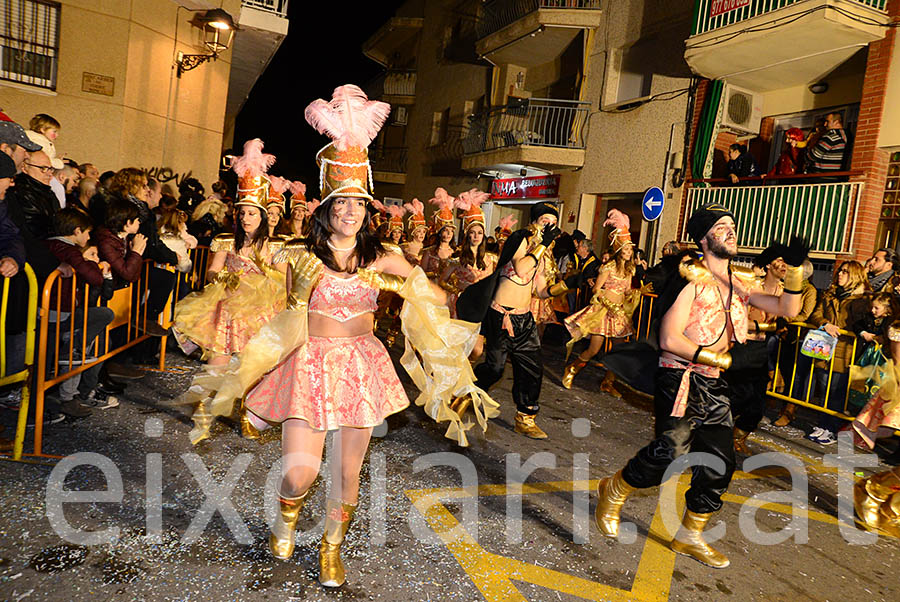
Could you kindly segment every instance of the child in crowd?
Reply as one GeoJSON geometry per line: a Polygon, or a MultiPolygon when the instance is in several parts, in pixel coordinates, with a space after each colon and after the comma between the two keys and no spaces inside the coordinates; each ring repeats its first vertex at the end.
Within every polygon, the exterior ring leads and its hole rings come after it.
{"type": "MultiPolygon", "coordinates": [[[[85,259],[83,247],[89,243],[92,224],[88,216],[72,207],[58,211],[53,220],[55,236],[47,240],[46,244],[52,254],[61,262],[70,265],[76,277],[75,299],[72,298],[71,277],[59,279],[60,315],[50,315],[49,319],[58,323],[59,333],[61,370],[67,370],[71,353],[72,363],[90,360],[90,353],[96,338],[114,318],[114,312],[106,307],[84,306],[84,283],[96,289],[110,293],[112,275],[108,267],[85,259]],[[72,323],[74,328],[70,342],[70,330],[72,323]],[[83,349],[86,357],[81,357],[83,349]]],[[[118,400],[97,387],[102,363],[98,363],[89,369],[62,382],[58,388],[63,413],[76,418],[91,414],[90,408],[104,409],[119,406],[118,400]]],[[[51,307],[55,307],[56,301],[52,300],[51,307]]]]}
{"type": "Polygon", "coordinates": [[[139,280],[143,266],[143,256],[147,243],[146,237],[139,233],[140,224],[138,211],[133,203],[119,200],[112,203],[107,209],[106,227],[99,227],[94,237],[98,248],[100,259],[109,263],[113,275],[117,280],[117,289],[130,283],[139,280]],[[132,237],[129,243],[128,236],[132,237]]]}
{"type": "Polygon", "coordinates": [[[887,332],[893,320],[892,295],[888,292],[880,292],[871,296],[869,300],[869,312],[853,324],[850,329],[866,344],[876,343],[882,346],[885,354],[889,355],[889,346],[885,345],[887,339],[887,332]]]}

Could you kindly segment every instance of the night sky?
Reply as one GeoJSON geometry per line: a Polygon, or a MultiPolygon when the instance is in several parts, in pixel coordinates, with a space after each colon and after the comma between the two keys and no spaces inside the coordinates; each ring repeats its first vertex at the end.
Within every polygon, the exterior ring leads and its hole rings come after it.
{"type": "Polygon", "coordinates": [[[269,66],[257,82],[237,119],[234,142],[238,155],[247,139],[258,137],[265,142],[265,152],[274,154],[278,160],[269,173],[290,179],[303,181],[308,187],[307,198],[318,197],[318,173],[314,162],[315,153],[328,142],[328,138],[315,132],[303,117],[304,108],[315,98],[330,100],[332,92],[337,86],[350,83],[364,87],[382,71],[382,67],[362,54],[361,44],[389,19],[403,2],[396,0],[367,3],[307,2],[301,0],[292,0],[288,7],[289,32],[269,66]],[[325,37],[338,31],[340,36],[325,37]]]}

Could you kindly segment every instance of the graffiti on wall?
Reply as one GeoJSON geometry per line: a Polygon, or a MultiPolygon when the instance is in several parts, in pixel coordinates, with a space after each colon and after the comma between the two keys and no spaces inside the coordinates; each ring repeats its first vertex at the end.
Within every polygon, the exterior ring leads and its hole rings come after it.
{"type": "Polygon", "coordinates": [[[192,170],[184,173],[177,173],[172,168],[166,167],[153,167],[144,169],[149,177],[153,178],[162,183],[174,181],[177,188],[187,179],[192,178],[192,170]]]}

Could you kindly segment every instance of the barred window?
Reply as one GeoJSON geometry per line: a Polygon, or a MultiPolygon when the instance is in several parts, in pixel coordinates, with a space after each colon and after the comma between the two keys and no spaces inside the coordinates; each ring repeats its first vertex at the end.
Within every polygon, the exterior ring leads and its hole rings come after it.
{"type": "Polygon", "coordinates": [[[1,0],[0,5],[0,79],[56,90],[58,64],[60,3],[44,0],[1,0]]]}

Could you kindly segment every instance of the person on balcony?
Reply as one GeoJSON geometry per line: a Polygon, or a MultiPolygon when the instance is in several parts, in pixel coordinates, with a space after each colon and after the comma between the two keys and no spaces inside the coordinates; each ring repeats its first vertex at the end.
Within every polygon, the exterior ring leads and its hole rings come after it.
{"type": "MultiPolygon", "coordinates": [[[[789,266],[785,278],[785,289],[781,297],[748,290],[744,281],[732,273],[730,261],[737,255],[736,227],[733,215],[725,206],[709,203],[695,210],[688,221],[686,230],[704,254],[702,260],[694,259],[679,268],[686,280],[682,287],[667,287],[667,300],[660,299],[662,319],[659,335],[659,354],[654,354],[658,364],[655,378],[656,438],[633,457],[624,468],[599,483],[596,523],[606,537],[618,537],[621,509],[629,495],[637,489],[660,485],[674,459],[691,451],[701,451],[717,457],[717,469],[706,462],[693,468],[691,487],[685,494],[686,508],[681,527],[670,545],[671,549],[714,568],[725,568],[731,563],[726,556],[713,548],[703,539],[703,530],[713,514],[723,506],[722,498],[731,480],[735,465],[735,455],[732,437],[731,390],[721,373],[726,370],[739,370],[759,361],[744,344],[748,329],[748,309],[751,305],[772,314],[784,316],[796,315],[800,306],[801,263],[807,258],[809,243],[795,236],[781,255],[789,266]],[[666,309],[662,306],[674,298],[666,309]]],[[[647,379],[646,370],[638,378],[647,379]]]]}
{"type": "Polygon", "coordinates": [[[807,145],[803,131],[799,128],[790,128],[785,132],[784,147],[782,152],[776,164],[769,173],[768,177],[788,175],[803,174],[805,155],[805,150],[807,145]]]}
{"type": "Polygon", "coordinates": [[[865,264],[868,277],[869,288],[873,292],[893,292],[893,288],[892,279],[895,273],[895,268],[898,264],[898,254],[894,249],[888,248],[879,248],[865,264]]]}
{"type": "Polygon", "coordinates": [[[825,119],[825,133],[807,150],[806,173],[822,173],[837,172],[843,170],[844,157],[848,142],[848,138],[843,126],[840,114],[836,113],[829,113],[825,119]]]}
{"type": "MultiPolygon", "coordinates": [[[[744,145],[735,143],[730,146],[728,153],[729,160],[727,166],[728,176],[732,183],[736,185],[739,184],[739,179],[744,178],[755,178],[760,176],[761,171],[755,159],[749,152],[748,148],[744,145]]],[[[758,184],[759,182],[754,181],[744,182],[744,185],[758,184]]]]}

